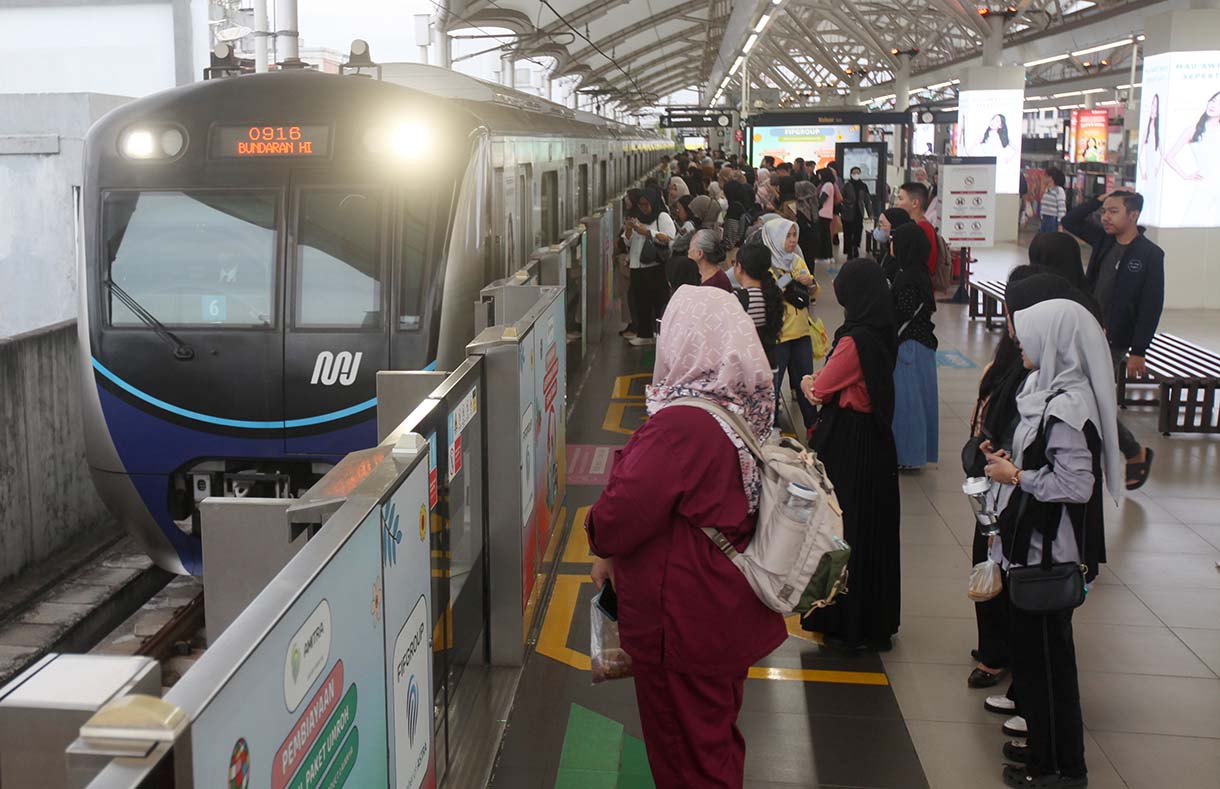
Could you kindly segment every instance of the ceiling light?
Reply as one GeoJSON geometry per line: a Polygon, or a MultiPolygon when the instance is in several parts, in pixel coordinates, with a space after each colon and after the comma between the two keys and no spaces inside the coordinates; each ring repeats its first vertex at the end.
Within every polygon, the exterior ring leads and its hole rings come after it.
{"type": "Polygon", "coordinates": [[[754,29],[754,33],[761,33],[769,22],[771,18],[771,14],[764,14],[760,19],[754,29]]]}
{"type": "Polygon", "coordinates": [[[730,70],[729,74],[731,75],[735,74],[739,67],[742,65],[744,58],[743,56],[738,56],[734,62],[730,70]]]}
{"type": "Polygon", "coordinates": [[[1041,101],[1047,99],[1051,97],[1045,96],[1033,95],[1031,96],[1026,96],[1024,100],[1028,102],[1035,101],[1041,101]]]}
{"type": "Polygon", "coordinates": [[[940,83],[938,83],[927,86],[926,90],[936,90],[951,86],[954,82],[951,80],[940,83]]]}
{"type": "Polygon", "coordinates": [[[1068,59],[1070,56],[1067,54],[1061,54],[1023,63],[1024,67],[1029,68],[1050,63],[1068,59]]]}
{"type": "Polygon", "coordinates": [[[758,34],[754,33],[747,39],[743,47],[743,53],[748,53],[757,41],[758,39],[758,34]]]}
{"type": "Polygon", "coordinates": [[[1081,95],[1087,95],[1107,92],[1108,89],[1104,88],[1093,88],[1080,91],[1081,95]]]}
{"type": "Polygon", "coordinates": [[[1128,45],[1130,44],[1130,39],[1095,46],[1071,52],[1072,57],[1076,57],[1128,45]]]}
{"type": "Polygon", "coordinates": [[[1067,97],[1083,95],[1083,91],[1078,90],[1074,91],[1052,94],[1052,98],[1057,99],[1067,97]]]}

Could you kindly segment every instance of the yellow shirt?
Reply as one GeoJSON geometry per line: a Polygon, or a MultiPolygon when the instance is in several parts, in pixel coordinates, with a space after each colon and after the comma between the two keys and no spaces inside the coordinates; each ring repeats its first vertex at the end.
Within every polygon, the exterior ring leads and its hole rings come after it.
{"type": "MultiPolygon", "coordinates": [[[[784,318],[778,342],[785,342],[805,337],[810,335],[811,319],[808,309],[800,309],[785,301],[784,306],[784,318]]],[[[803,258],[797,256],[790,272],[794,278],[798,275],[806,275],[811,274],[803,258]]],[[[773,276],[778,280],[785,272],[773,268],[773,276]]],[[[811,287],[811,295],[816,294],[816,288],[811,287]]]]}

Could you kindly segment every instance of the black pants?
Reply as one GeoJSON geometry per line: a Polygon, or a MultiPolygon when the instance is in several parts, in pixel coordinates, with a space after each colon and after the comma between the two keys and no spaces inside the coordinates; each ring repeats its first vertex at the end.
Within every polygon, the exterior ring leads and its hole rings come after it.
{"type": "MultiPolygon", "coordinates": [[[[1117,424],[1119,447],[1124,457],[1130,460],[1136,457],[1142,449],[1142,445],[1120,419],[1117,424]]],[[[1116,380],[1121,380],[1125,373],[1127,350],[1111,346],[1111,352],[1115,367],[1116,380]]]]}
{"type": "Polygon", "coordinates": [[[1070,609],[1048,614],[1034,614],[1010,607],[1012,666],[1018,706],[1027,723],[1029,752],[1028,775],[1057,773],[1071,777],[1083,777],[1087,772],[1084,756],[1083,726],[1070,609]]]}
{"type": "MultiPolygon", "coordinates": [[[[988,601],[975,603],[976,622],[978,638],[977,655],[978,662],[991,668],[1006,668],[1010,666],[1009,634],[1010,630],[1008,596],[1006,587],[995,597],[988,601]]],[[[976,521],[972,550],[972,561],[976,564],[987,559],[988,539],[981,533],[976,521]]]]}
{"type": "Polygon", "coordinates": [[[844,231],[844,248],[845,254],[849,260],[859,257],[859,250],[863,235],[864,218],[861,215],[852,220],[843,219],[844,231]]]}
{"type": "Polygon", "coordinates": [[[655,320],[662,317],[670,295],[669,285],[666,278],[664,265],[657,265],[647,268],[630,269],[630,283],[629,296],[635,329],[639,338],[650,338],[654,337],[655,320]]]}
{"type": "Polygon", "coordinates": [[[776,344],[769,355],[775,372],[775,392],[777,401],[776,424],[778,423],[781,387],[785,372],[787,372],[790,386],[801,412],[806,431],[813,427],[817,419],[817,410],[800,391],[800,383],[804,376],[813,374],[813,356],[812,339],[808,336],[776,344]]]}

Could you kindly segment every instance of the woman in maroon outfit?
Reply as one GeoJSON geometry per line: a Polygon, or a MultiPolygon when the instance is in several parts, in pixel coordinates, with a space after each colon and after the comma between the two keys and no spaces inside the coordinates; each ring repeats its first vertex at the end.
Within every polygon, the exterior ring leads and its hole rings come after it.
{"type": "Polygon", "coordinates": [[[770,367],[753,325],[735,297],[715,287],[682,286],[668,304],[652,383],[647,392],[649,419],[617,453],[610,480],[586,522],[590,547],[599,558],[592,575],[599,586],[612,576],[617,594],[621,644],[632,658],[638,706],[652,774],[658,789],[731,789],[743,786],[745,742],[736,725],[747,669],[786,639],[784,619],[759,601],[739,571],[699,528],[716,527],[740,550],[748,544],[755,530],[761,482],[755,461],[732,430],[704,410],[671,403],[683,397],[700,397],[742,414],[761,442],[771,434],[774,401],[770,367]]]}

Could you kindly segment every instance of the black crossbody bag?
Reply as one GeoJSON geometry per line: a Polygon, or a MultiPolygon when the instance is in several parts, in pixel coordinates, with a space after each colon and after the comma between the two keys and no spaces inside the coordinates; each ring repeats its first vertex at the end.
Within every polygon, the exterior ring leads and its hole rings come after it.
{"type": "MultiPolygon", "coordinates": [[[[1028,613],[1050,613],[1079,607],[1085,600],[1085,578],[1087,567],[1084,562],[1087,527],[1080,529],[1082,537],[1079,547],[1080,562],[1052,563],[1052,546],[1043,536],[1042,559],[1038,565],[1009,568],[1008,575],[1010,603],[1015,607],[1028,613]]],[[[1045,423],[1046,407],[1043,414],[1036,440],[1045,448],[1045,423]]],[[[1074,528],[1083,507],[1079,508],[1069,506],[1069,516],[1074,528]]],[[[1025,509],[1026,499],[1022,499],[1018,512],[1018,522],[1025,509]]],[[[1047,399],[1047,409],[1051,400],[1062,392],[1056,392],[1047,399]]]]}

